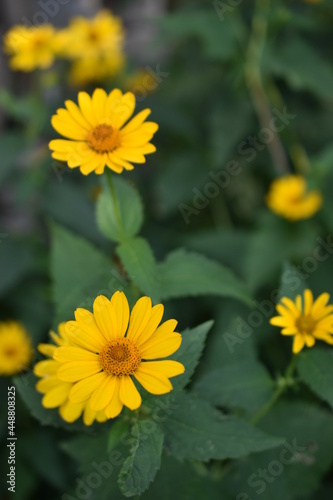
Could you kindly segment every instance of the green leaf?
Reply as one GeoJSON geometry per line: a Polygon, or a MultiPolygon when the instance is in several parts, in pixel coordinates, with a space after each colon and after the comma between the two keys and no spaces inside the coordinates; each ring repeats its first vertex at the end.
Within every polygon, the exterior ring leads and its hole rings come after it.
{"type": "Polygon", "coordinates": [[[186,329],[182,334],[182,342],[180,347],[176,353],[171,356],[171,358],[180,362],[185,366],[185,373],[172,379],[173,388],[178,390],[184,388],[189,383],[201,356],[205,343],[207,335],[213,324],[213,321],[208,321],[192,329],[186,329]]]}
{"type": "Polygon", "coordinates": [[[160,427],[155,425],[152,433],[151,422],[142,420],[135,424],[132,429],[132,435],[134,439],[133,445],[130,452],[130,456],[126,460],[123,465],[119,475],[118,482],[120,488],[123,494],[127,497],[141,494],[148,488],[150,483],[154,480],[156,473],[160,467],[164,436],[160,427]]]}
{"type": "Polygon", "coordinates": [[[253,452],[257,452],[278,446],[284,441],[280,438],[269,436],[246,422],[231,416],[224,416],[205,401],[183,393],[174,404],[176,408],[172,414],[164,423],[166,448],[179,460],[187,459],[205,461],[213,459],[239,458],[253,452]]]}
{"type": "Polygon", "coordinates": [[[208,294],[234,298],[242,301],[248,304],[253,304],[244,284],[227,268],[216,262],[196,253],[187,251],[182,248],[173,252],[167,257],[166,261],[159,265],[159,270],[161,285],[161,291],[162,299],[177,298],[187,296],[203,295],[208,294]]]}
{"type": "Polygon", "coordinates": [[[194,386],[193,389],[198,395],[216,405],[234,409],[243,409],[252,414],[260,408],[269,400],[272,395],[274,387],[274,383],[266,369],[258,362],[252,360],[247,360],[230,364],[214,370],[202,376],[194,386]]]}
{"type": "Polygon", "coordinates": [[[202,472],[200,465],[187,462],[181,463],[165,453],[162,457],[162,464],[155,480],[147,492],[142,495],[139,499],[146,500],[201,500],[205,499],[214,500],[231,500],[235,498],[227,494],[219,483],[215,482],[212,478],[202,472]]]}
{"type": "Polygon", "coordinates": [[[113,449],[120,443],[122,438],[126,432],[129,432],[129,423],[127,420],[121,419],[117,419],[113,424],[109,433],[107,444],[107,451],[109,452],[113,449]]]}
{"type": "Polygon", "coordinates": [[[29,248],[25,245],[20,244],[18,241],[11,240],[8,235],[4,233],[0,233],[0,274],[1,278],[0,283],[0,297],[9,292],[14,287],[32,270],[33,264],[33,257],[29,248]]]}
{"type": "Polygon", "coordinates": [[[98,197],[97,208],[97,221],[99,228],[104,235],[114,241],[120,242],[125,236],[125,239],[135,236],[139,231],[143,222],[143,208],[141,199],[137,190],[127,182],[119,177],[113,176],[113,181],[116,194],[123,231],[123,235],[119,233],[119,228],[117,218],[117,214],[111,194],[109,186],[105,184],[102,194],[98,197]]]}
{"type": "MultiPolygon", "coordinates": [[[[286,260],[297,260],[312,254],[313,250],[313,243],[317,234],[317,230],[308,220],[306,224],[298,223],[291,224],[279,217],[271,213],[265,212],[259,221],[259,226],[257,230],[253,232],[248,247],[248,254],[244,263],[244,267],[246,274],[246,281],[251,290],[255,291],[268,283],[270,279],[277,279],[281,270],[281,264],[286,260]]],[[[297,275],[288,277],[298,283],[301,281],[300,276],[297,275]]]]}
{"type": "Polygon", "coordinates": [[[267,51],[264,61],[264,66],[266,71],[276,76],[283,77],[291,87],[296,90],[309,90],[319,97],[331,100],[333,97],[333,71],[328,60],[325,60],[318,52],[314,50],[310,44],[299,38],[294,37],[288,39],[284,42],[279,44],[272,50],[267,51]]]}
{"type": "Polygon", "coordinates": [[[166,39],[172,43],[180,39],[191,38],[196,38],[200,40],[204,54],[208,59],[217,60],[227,60],[231,58],[238,49],[239,40],[243,38],[244,32],[241,24],[235,16],[229,16],[228,22],[222,23],[217,11],[213,9],[207,10],[199,10],[179,11],[168,15],[164,15],[160,22],[162,26],[162,33],[166,39]]]}
{"type": "Polygon", "coordinates": [[[109,297],[118,289],[123,288],[124,281],[118,272],[109,260],[98,250],[88,242],[57,225],[52,225],[52,238],[51,261],[53,281],[53,296],[56,306],[56,322],[69,320],[73,317],[74,311],[77,307],[91,308],[93,301],[99,294],[103,294],[109,297]]]}
{"type": "Polygon", "coordinates": [[[297,358],[297,365],[301,379],[322,399],[328,402],[333,409],[333,351],[329,348],[327,349],[315,347],[315,348],[300,353],[297,358]]]}
{"type": "Polygon", "coordinates": [[[140,237],[128,240],[119,245],[116,250],[129,276],[144,294],[146,294],[152,298],[154,302],[158,302],[160,299],[160,288],[158,280],[158,270],[153,253],[147,241],[140,237]]]}

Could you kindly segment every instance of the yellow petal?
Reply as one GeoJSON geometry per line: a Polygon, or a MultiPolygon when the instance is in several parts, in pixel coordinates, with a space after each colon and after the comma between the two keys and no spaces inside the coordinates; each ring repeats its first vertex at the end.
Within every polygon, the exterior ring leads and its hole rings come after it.
{"type": "Polygon", "coordinates": [[[101,371],[101,367],[99,361],[98,360],[94,361],[87,361],[83,362],[79,361],[75,361],[67,363],[61,365],[57,372],[57,375],[60,380],[70,382],[75,382],[92,376],[101,371]]]}
{"type": "Polygon", "coordinates": [[[322,293],[315,301],[313,305],[312,312],[312,314],[313,318],[317,319],[321,317],[325,308],[326,305],[329,300],[330,296],[328,293],[322,293]]]}
{"type": "Polygon", "coordinates": [[[117,291],[113,295],[111,299],[111,304],[115,310],[118,324],[117,331],[118,338],[124,337],[128,326],[130,312],[129,314],[129,307],[127,299],[123,292],[117,291]]]}
{"type": "Polygon", "coordinates": [[[305,338],[305,342],[307,346],[308,347],[312,347],[315,343],[315,338],[311,335],[306,335],[305,338]]]}
{"type": "Polygon", "coordinates": [[[61,119],[58,115],[54,115],[51,119],[51,123],[54,129],[61,135],[69,139],[82,141],[86,139],[86,131],[72,120],[67,120],[61,119]]]}
{"type": "Polygon", "coordinates": [[[157,395],[162,394],[166,394],[172,390],[172,385],[170,381],[166,376],[161,373],[152,373],[149,371],[147,372],[140,367],[134,374],[134,376],[139,383],[149,392],[157,395]]]}
{"type": "Polygon", "coordinates": [[[300,352],[303,349],[305,342],[304,336],[300,334],[299,334],[295,336],[293,343],[293,353],[296,354],[300,352]]]}
{"type": "Polygon", "coordinates": [[[132,380],[130,376],[122,376],[120,380],[120,384],[119,395],[120,401],[127,407],[132,410],[137,410],[140,406],[142,401],[141,397],[132,380]]]}
{"type": "Polygon", "coordinates": [[[112,398],[110,403],[105,409],[105,413],[108,419],[109,418],[114,418],[118,416],[121,412],[123,408],[123,405],[119,397],[120,382],[118,378],[117,378],[116,382],[115,391],[112,398]]]}
{"type": "Polygon", "coordinates": [[[97,88],[93,93],[92,98],[92,103],[94,114],[98,122],[102,122],[105,118],[106,112],[106,104],[107,96],[106,92],[102,89],[101,88],[97,88]]]}
{"type": "Polygon", "coordinates": [[[81,415],[84,407],[83,403],[76,404],[72,403],[68,401],[62,405],[59,409],[59,413],[60,415],[66,422],[71,423],[77,420],[81,415]]]}
{"type": "Polygon", "coordinates": [[[93,361],[98,360],[98,355],[81,347],[63,346],[56,348],[54,355],[54,359],[60,362],[73,361],[93,361]]]}
{"type": "MultiPolygon", "coordinates": [[[[70,321],[66,323],[66,331],[71,340],[77,345],[81,347],[85,348],[93,352],[98,352],[102,349],[105,344],[105,339],[94,321],[87,320],[86,322],[79,320],[81,321],[70,321]]],[[[91,316],[93,316],[90,312],[91,316]]]]}
{"type": "Polygon", "coordinates": [[[304,313],[305,315],[309,315],[311,312],[312,307],[313,303],[313,295],[311,290],[310,289],[306,289],[304,292],[304,313]]]}
{"type": "Polygon", "coordinates": [[[127,91],[121,98],[113,109],[111,113],[111,118],[112,126],[117,129],[120,129],[125,123],[132,115],[134,111],[135,107],[135,97],[133,93],[127,91]]]}
{"type": "Polygon", "coordinates": [[[151,303],[151,299],[148,297],[141,297],[136,303],[133,308],[130,317],[129,329],[128,330],[127,337],[134,341],[139,337],[144,329],[147,325],[150,319],[152,307],[151,303]]]}
{"type": "Polygon", "coordinates": [[[115,90],[111,91],[107,98],[106,105],[106,118],[111,119],[113,111],[116,106],[120,100],[123,94],[122,93],[119,89],[113,89],[115,90]]]}
{"type": "Polygon", "coordinates": [[[56,348],[56,346],[49,344],[39,344],[38,347],[38,351],[42,354],[44,355],[52,358],[55,350],[56,348]]]}
{"type": "Polygon", "coordinates": [[[67,383],[63,383],[59,382],[57,386],[45,394],[42,400],[42,403],[45,408],[53,408],[57,407],[61,405],[68,399],[68,395],[71,388],[73,384],[67,383]]]}
{"type": "Polygon", "coordinates": [[[147,324],[142,331],[140,335],[135,337],[136,342],[139,347],[151,338],[153,334],[157,331],[158,326],[162,319],[164,311],[164,307],[162,304],[158,304],[151,309],[151,316],[147,324]]]}
{"type": "Polygon", "coordinates": [[[74,403],[80,403],[87,400],[96,389],[96,388],[100,386],[107,377],[107,376],[103,371],[92,376],[82,380],[73,385],[69,393],[69,400],[74,403]]]}
{"type": "Polygon", "coordinates": [[[86,426],[91,426],[94,421],[96,416],[96,412],[91,409],[88,404],[87,404],[84,409],[83,416],[83,421],[86,426]]]}
{"type": "Polygon", "coordinates": [[[36,384],[36,390],[41,393],[45,393],[49,391],[59,385],[60,382],[57,376],[50,376],[40,379],[36,384]]]}
{"type": "Polygon", "coordinates": [[[59,367],[59,363],[57,361],[51,360],[44,360],[39,362],[35,365],[33,370],[35,375],[41,377],[45,375],[52,375],[56,373],[59,367]]]}
{"type": "MultiPolygon", "coordinates": [[[[110,403],[115,394],[117,383],[117,377],[110,375],[105,375],[105,378],[98,388],[94,391],[90,399],[89,404],[93,410],[98,411],[105,409],[110,403]]],[[[117,392],[117,398],[118,396],[118,390],[117,392]]]]}
{"type": "Polygon", "coordinates": [[[97,125],[97,120],[94,113],[91,98],[88,93],[84,92],[79,92],[78,97],[78,101],[80,109],[85,119],[94,127],[97,125]]]}
{"type": "Polygon", "coordinates": [[[102,295],[99,295],[95,300],[93,306],[94,316],[96,323],[103,335],[107,341],[115,339],[120,337],[118,329],[118,324],[116,312],[114,308],[109,299],[102,295]]]}
{"type": "Polygon", "coordinates": [[[147,108],[147,109],[144,110],[140,112],[133,118],[121,129],[122,135],[124,135],[133,131],[137,129],[145,120],[150,114],[151,110],[147,108]]]}
{"type": "Polygon", "coordinates": [[[170,334],[164,335],[153,335],[149,341],[145,343],[143,347],[140,347],[141,357],[144,359],[154,359],[161,358],[169,356],[178,350],[182,342],[182,338],[180,334],[175,332],[170,334]]]}
{"type": "Polygon", "coordinates": [[[80,109],[74,102],[70,100],[66,100],[65,103],[66,107],[74,120],[83,128],[87,131],[87,132],[91,130],[91,125],[85,118],[82,113],[80,109]]]}

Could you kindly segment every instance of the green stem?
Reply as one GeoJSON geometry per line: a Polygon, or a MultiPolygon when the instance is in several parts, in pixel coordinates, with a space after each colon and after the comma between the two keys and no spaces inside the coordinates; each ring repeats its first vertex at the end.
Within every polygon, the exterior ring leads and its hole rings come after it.
{"type": "MultiPolygon", "coordinates": [[[[268,26],[268,17],[270,6],[270,0],[256,0],[254,15],[252,21],[252,29],[246,55],[245,72],[246,81],[253,103],[260,125],[264,128],[270,129],[273,122],[273,116],[270,108],[270,104],[265,91],[261,73],[261,61],[266,41],[268,26]]],[[[282,174],[289,171],[288,160],[278,134],[275,133],[274,139],[267,144],[274,165],[278,173],[282,174]]]]}
{"type": "Polygon", "coordinates": [[[277,387],[270,400],[252,417],[251,422],[252,424],[256,424],[260,420],[269,412],[281,396],[290,385],[292,385],[292,376],[294,372],[296,365],[296,356],[293,356],[287,368],[284,376],[278,383],[277,387]]]}
{"type": "Polygon", "coordinates": [[[105,169],[105,170],[108,183],[110,191],[112,202],[114,207],[115,215],[119,232],[121,241],[125,240],[124,232],[122,223],[120,211],[117,197],[116,192],[112,178],[112,174],[108,168],[105,169]]]}

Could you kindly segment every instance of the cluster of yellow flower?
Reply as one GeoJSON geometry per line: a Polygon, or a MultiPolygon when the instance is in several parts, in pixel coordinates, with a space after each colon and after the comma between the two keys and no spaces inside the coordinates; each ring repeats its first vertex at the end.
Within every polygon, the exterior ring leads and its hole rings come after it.
{"type": "MultiPolygon", "coordinates": [[[[132,377],[150,393],[158,395],[170,392],[173,387],[169,379],[184,372],[184,366],[177,361],[161,360],[177,351],[181,343],[181,335],[175,332],[177,322],[172,319],[161,324],[164,309],[161,303],[153,307],[149,296],[138,299],[131,313],[124,293],[118,291],[109,299],[101,295],[94,300],[93,313],[80,308],[75,311],[75,320],[60,324],[58,334],[51,332],[54,344],[39,344],[39,351],[49,358],[35,364],[34,373],[40,378],[36,389],[43,394],[42,404],[47,408],[58,408],[62,418],[71,423],[83,415],[84,424],[90,425],[96,420],[100,422],[118,416],[124,406],[134,411],[141,406],[141,397],[133,381],[132,377]]],[[[108,94],[99,87],[91,95],[79,91],[77,104],[68,99],[52,118],[53,128],[65,138],[52,140],[49,145],[54,159],[66,162],[70,168],[79,168],[84,176],[91,173],[102,174],[108,168],[119,174],[124,170],[133,170],[133,163],[145,163],[145,155],[155,152],[156,148],[150,142],[158,128],[157,123],[146,121],[151,109],[145,109],[132,118],[135,107],[135,97],[133,93],[115,89],[108,94]]],[[[87,75],[91,69],[94,77],[101,71],[111,74],[120,68],[124,60],[122,52],[123,30],[121,22],[108,13],[102,12],[91,21],[81,18],[75,18],[67,29],[56,32],[51,25],[38,28],[15,27],[5,37],[6,52],[12,55],[11,67],[27,71],[51,66],[56,55],[65,55],[74,61],[73,73],[87,75]]],[[[333,305],[327,305],[330,296],[324,292],[314,302],[311,290],[305,290],[303,299],[299,294],[294,301],[284,296],[277,306],[278,315],[270,320],[271,324],[282,328],[281,334],[294,336],[293,352],[298,353],[305,346],[312,347],[317,339],[333,345],[333,305]]],[[[266,199],[268,207],[277,214],[292,221],[309,218],[318,211],[322,203],[322,195],[317,191],[308,191],[306,181],[301,175],[289,175],[276,180],[272,184],[266,199]]],[[[28,367],[32,357],[32,348],[28,335],[20,324],[13,322],[0,324],[0,375],[10,375],[28,367]]]]}
{"type": "Polygon", "coordinates": [[[39,68],[43,69],[50,68],[57,57],[69,59],[72,63],[69,78],[72,83],[77,85],[106,80],[119,73],[125,65],[125,56],[123,51],[124,31],[122,21],[106,10],[100,12],[92,19],[87,19],[83,17],[74,17],[67,28],[56,30],[53,25],[49,24],[33,27],[18,25],[9,30],[4,37],[4,50],[10,57],[10,65],[13,70],[29,72],[39,68]]]}

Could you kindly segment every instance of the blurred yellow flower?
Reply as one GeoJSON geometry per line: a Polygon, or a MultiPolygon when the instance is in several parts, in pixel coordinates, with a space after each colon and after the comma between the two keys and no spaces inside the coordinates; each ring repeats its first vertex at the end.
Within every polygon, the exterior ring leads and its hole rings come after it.
{"type": "Polygon", "coordinates": [[[46,24],[38,27],[29,27],[21,25],[15,26],[4,35],[4,51],[11,57],[10,62],[10,67],[14,70],[20,70],[25,72],[29,72],[39,68],[45,69],[50,67],[53,63],[57,49],[57,40],[54,27],[50,24],[46,24]]]}
{"type": "Polygon", "coordinates": [[[307,183],[304,177],[300,175],[287,175],[273,181],[266,197],[267,206],[274,212],[279,215],[293,221],[310,218],[319,210],[322,204],[322,198],[321,193],[317,190],[307,191],[307,183]]]}
{"type": "Polygon", "coordinates": [[[132,410],[138,409],[143,401],[133,381],[132,376],[149,392],[156,395],[169,393],[173,388],[169,379],[183,373],[185,368],[180,362],[169,360],[161,360],[177,351],[181,343],[181,335],[173,331],[178,323],[174,320],[168,320],[160,325],[164,310],[163,305],[159,304],[153,307],[149,297],[143,297],[137,301],[130,314],[128,302],[123,292],[116,292],[110,300],[103,296],[99,296],[94,300],[93,313],[81,308],[75,310],[75,321],[66,322],[65,330],[71,344],[55,349],[54,358],[61,365],[57,372],[57,377],[68,385],[74,384],[69,393],[69,400],[76,404],[85,404],[95,411],[105,411],[108,418],[116,418],[125,406],[132,410]]]}
{"type": "Polygon", "coordinates": [[[125,60],[121,54],[114,54],[112,58],[104,57],[84,58],[76,60],[72,63],[69,74],[69,82],[74,86],[78,87],[97,82],[103,82],[109,80],[121,71],[124,66],[125,60]]]}
{"type": "MultiPolygon", "coordinates": [[[[97,412],[92,410],[89,406],[84,403],[73,403],[69,401],[68,396],[73,384],[59,380],[56,374],[61,365],[60,363],[52,359],[37,362],[34,368],[34,374],[41,378],[36,385],[36,390],[43,394],[42,404],[46,408],[54,408],[59,407],[59,414],[66,422],[71,423],[77,420],[83,412],[83,421],[85,425],[90,426],[96,419],[99,423],[107,420],[105,412],[101,411],[97,412]]],[[[70,343],[65,331],[65,323],[61,323],[58,328],[59,334],[52,332],[50,334],[55,344],[40,344],[37,349],[47,357],[52,358],[57,346],[65,346],[70,343]]]]}
{"type": "Polygon", "coordinates": [[[124,94],[118,89],[113,90],[108,96],[103,89],[96,89],[91,97],[85,92],[79,92],[78,97],[79,106],[70,100],[66,100],[66,109],[58,109],[57,114],[52,117],[52,125],[57,132],[69,140],[60,139],[52,140],[49,145],[54,159],[67,162],[70,168],[80,167],[80,171],[86,176],[93,171],[97,174],[102,174],[106,166],[117,173],[121,173],[123,169],[130,170],[134,168],[132,163],[145,163],[145,156],[156,151],[155,146],[149,142],[158,129],[158,125],[153,122],[144,122],[151,111],[146,108],[129,121],[135,109],[135,96],[129,92],[124,94]]]}
{"type": "Polygon", "coordinates": [[[123,57],[124,30],[122,21],[107,10],[102,10],[94,18],[89,19],[79,16],[72,19],[68,27],[58,32],[59,42],[62,47],[62,52],[64,56],[76,59],[90,59],[102,57],[106,57],[111,58],[115,56],[118,60],[120,55],[123,57]]]}
{"type": "Polygon", "coordinates": [[[5,376],[13,375],[27,368],[31,361],[33,354],[31,340],[24,326],[15,321],[0,322],[0,376],[6,375],[5,376]]]}
{"type": "Polygon", "coordinates": [[[326,305],[330,297],[328,293],[322,293],[314,302],[311,290],[305,289],[303,300],[301,295],[297,295],[295,302],[286,297],[281,298],[281,303],[276,306],[277,312],[280,314],[270,319],[271,324],[282,328],[281,334],[294,336],[293,347],[293,352],[296,354],[300,352],[304,346],[311,347],[315,344],[316,339],[324,341],[329,344],[333,345],[333,305],[326,305]]]}

